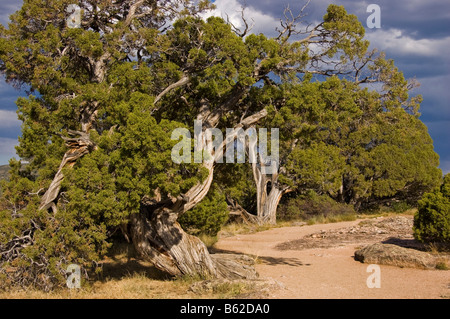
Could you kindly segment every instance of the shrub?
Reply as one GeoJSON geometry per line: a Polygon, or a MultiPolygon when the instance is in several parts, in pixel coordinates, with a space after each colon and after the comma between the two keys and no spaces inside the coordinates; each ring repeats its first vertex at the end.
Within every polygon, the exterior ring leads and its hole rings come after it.
{"type": "Polygon", "coordinates": [[[278,213],[279,218],[283,220],[301,219],[306,220],[320,216],[327,218],[332,216],[343,215],[352,215],[356,213],[353,206],[346,204],[337,202],[328,196],[326,195],[319,195],[312,191],[305,195],[301,195],[295,198],[291,198],[286,202],[280,206],[278,213]]]}
{"type": "Polygon", "coordinates": [[[420,241],[429,243],[433,242],[450,244],[450,174],[447,174],[441,187],[436,189],[430,193],[426,193],[418,203],[419,207],[414,219],[414,223],[413,230],[415,238],[420,241]]]}
{"type": "Polygon", "coordinates": [[[412,206],[405,201],[401,201],[399,202],[395,202],[391,205],[392,209],[393,212],[398,213],[403,213],[412,208],[412,206]]]}
{"type": "Polygon", "coordinates": [[[41,200],[36,191],[40,186],[39,180],[35,181],[29,178],[21,176],[20,162],[11,160],[10,181],[0,181],[3,192],[0,198],[0,290],[8,289],[12,287],[19,287],[23,288],[32,287],[47,291],[64,285],[67,277],[67,266],[73,263],[79,265],[83,270],[84,279],[87,274],[87,269],[93,269],[108,248],[106,227],[87,211],[78,211],[62,205],[56,214],[38,209],[41,200]]]}
{"type": "Polygon", "coordinates": [[[178,221],[185,230],[193,235],[206,234],[211,236],[215,236],[228,219],[228,206],[225,200],[225,195],[215,189],[211,189],[207,196],[197,205],[186,213],[179,217],[178,221]]]}

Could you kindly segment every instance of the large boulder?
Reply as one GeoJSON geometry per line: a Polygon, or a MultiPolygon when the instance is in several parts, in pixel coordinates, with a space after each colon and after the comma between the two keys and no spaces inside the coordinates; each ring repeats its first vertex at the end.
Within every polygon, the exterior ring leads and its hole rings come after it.
{"type": "Polygon", "coordinates": [[[430,269],[435,268],[437,263],[436,257],[428,253],[414,249],[401,247],[393,244],[388,244],[374,243],[356,251],[354,256],[355,260],[365,263],[390,265],[402,267],[426,268],[430,269]]]}

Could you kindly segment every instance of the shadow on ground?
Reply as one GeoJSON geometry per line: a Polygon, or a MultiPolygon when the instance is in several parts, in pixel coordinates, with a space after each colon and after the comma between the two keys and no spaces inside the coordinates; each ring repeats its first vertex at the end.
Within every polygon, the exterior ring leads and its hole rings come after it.
{"type": "Polygon", "coordinates": [[[260,262],[264,264],[276,266],[277,265],[300,266],[309,266],[312,264],[305,264],[301,261],[295,258],[272,257],[270,256],[258,256],[257,258],[260,262]]]}
{"type": "Polygon", "coordinates": [[[393,237],[388,238],[388,239],[381,241],[381,243],[386,244],[391,244],[405,248],[412,248],[418,250],[425,251],[429,250],[429,246],[420,242],[415,239],[409,239],[393,237]]]}
{"type": "MultiPolygon", "coordinates": [[[[260,263],[270,265],[278,265],[301,266],[310,266],[310,264],[305,264],[301,261],[296,258],[277,257],[267,256],[263,256],[249,255],[250,257],[254,259],[256,263],[260,263]]],[[[232,254],[241,254],[234,251],[226,250],[224,249],[212,248],[208,251],[213,254],[215,253],[232,254]]]]}
{"type": "Polygon", "coordinates": [[[159,280],[166,280],[171,278],[171,276],[159,270],[154,266],[150,263],[134,259],[129,260],[118,260],[104,261],[101,266],[102,266],[102,272],[98,275],[98,279],[102,281],[112,279],[120,279],[128,277],[132,277],[137,275],[146,277],[150,279],[159,280]]]}

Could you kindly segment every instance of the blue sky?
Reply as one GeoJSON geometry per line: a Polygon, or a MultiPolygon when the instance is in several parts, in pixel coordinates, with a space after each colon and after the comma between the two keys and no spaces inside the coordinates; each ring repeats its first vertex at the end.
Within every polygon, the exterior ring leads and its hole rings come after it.
{"type": "MultiPolygon", "coordinates": [[[[421,106],[421,119],[427,126],[434,141],[435,150],[440,156],[441,167],[444,173],[450,173],[450,2],[439,0],[400,0],[396,1],[382,0],[358,1],[344,0],[340,1],[312,0],[306,11],[305,22],[314,23],[320,21],[330,3],[344,5],[348,12],[356,14],[365,27],[368,15],[366,11],[369,4],[378,4],[381,10],[381,29],[366,29],[366,36],[373,47],[386,52],[388,58],[392,58],[407,78],[416,78],[422,85],[411,93],[423,95],[424,100],[421,106]]],[[[236,26],[240,24],[239,11],[242,4],[246,4],[246,16],[255,24],[251,32],[258,33],[262,32],[268,35],[275,35],[275,29],[283,15],[283,10],[288,4],[294,13],[307,1],[275,0],[215,0],[217,8],[213,14],[225,16],[225,11],[236,26]]],[[[15,90],[0,77],[0,164],[7,164],[9,158],[16,156],[14,146],[20,133],[20,123],[17,119],[15,100],[20,96],[25,96],[24,92],[15,90]]],[[[4,25],[8,22],[8,16],[20,8],[23,0],[10,0],[0,2],[0,22],[4,25]]]]}

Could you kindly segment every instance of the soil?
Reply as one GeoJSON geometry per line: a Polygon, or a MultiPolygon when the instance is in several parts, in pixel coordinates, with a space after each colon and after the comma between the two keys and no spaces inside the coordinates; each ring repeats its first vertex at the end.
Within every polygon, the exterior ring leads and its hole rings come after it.
{"type": "Polygon", "coordinates": [[[384,298],[409,299],[417,298],[424,299],[450,298],[450,270],[402,268],[396,266],[380,265],[380,288],[370,288],[368,282],[374,273],[370,265],[354,260],[354,252],[361,247],[378,242],[393,244],[416,249],[425,250],[424,246],[414,240],[412,234],[412,216],[395,216],[326,224],[277,228],[251,234],[243,234],[222,238],[216,243],[215,248],[222,251],[248,254],[256,257],[256,269],[261,278],[272,283],[270,290],[266,292],[265,298],[313,298],[380,299],[384,298]]]}

